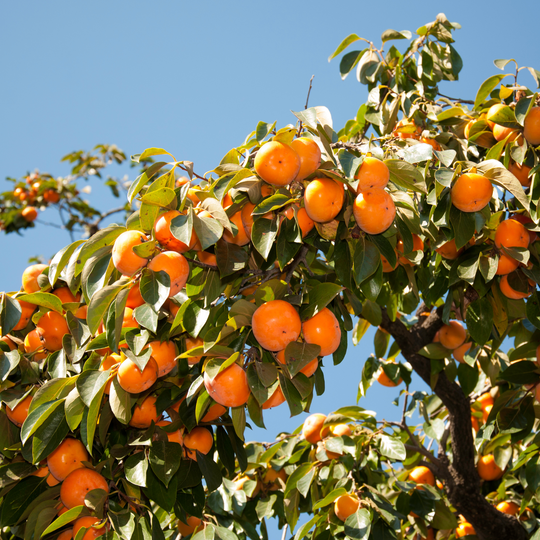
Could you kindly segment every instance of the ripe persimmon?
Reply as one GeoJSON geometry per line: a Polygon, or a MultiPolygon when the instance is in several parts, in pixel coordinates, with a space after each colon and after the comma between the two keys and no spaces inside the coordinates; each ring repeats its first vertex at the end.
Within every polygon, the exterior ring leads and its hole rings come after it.
{"type": "MultiPolygon", "coordinates": [[[[303,373],[306,377],[310,377],[314,374],[318,367],[318,357],[316,357],[303,367],[300,371],[300,373],[303,373]]],[[[285,354],[285,350],[277,352],[276,357],[279,363],[285,365],[286,363],[285,354]]]]}
{"type": "Polygon", "coordinates": [[[322,223],[326,223],[334,219],[340,213],[344,200],[344,185],[331,179],[322,177],[316,178],[309,182],[304,194],[304,201],[305,209],[309,218],[315,222],[322,223]]]}
{"type": "Polygon", "coordinates": [[[146,235],[143,232],[134,230],[128,230],[118,236],[113,246],[112,253],[112,258],[115,268],[122,274],[128,276],[133,276],[149,263],[147,259],[139,256],[133,251],[133,247],[141,244],[147,241],[146,235]]]}
{"type": "Polygon", "coordinates": [[[36,329],[45,347],[48,351],[56,351],[62,348],[63,335],[69,334],[69,328],[65,318],[57,312],[49,311],[42,316],[36,325],[36,329]]]}
{"type": "Polygon", "coordinates": [[[524,137],[531,145],[535,146],[540,145],[540,107],[536,106],[531,108],[525,119],[524,124],[524,137]]]}
{"type": "Polygon", "coordinates": [[[21,315],[19,321],[12,330],[16,330],[15,331],[24,329],[28,324],[37,306],[26,301],[17,299],[18,302],[21,308],[21,315]]]}
{"type": "Polygon", "coordinates": [[[129,309],[134,309],[144,304],[145,302],[141,295],[139,282],[135,282],[131,287],[128,294],[126,302],[126,307],[131,308],[129,309]]]}
{"type": "Polygon", "coordinates": [[[122,326],[124,328],[139,328],[140,326],[137,320],[135,319],[134,314],[134,310],[128,307],[126,307],[124,311],[122,326]]]}
{"type": "Polygon", "coordinates": [[[501,292],[508,298],[513,300],[517,300],[522,299],[529,297],[532,293],[531,291],[525,292],[518,291],[512,288],[508,282],[508,275],[504,275],[501,279],[499,284],[501,292]]]}
{"type": "Polygon", "coordinates": [[[27,334],[24,340],[24,346],[25,352],[29,354],[33,352],[32,359],[33,361],[38,362],[46,358],[48,353],[44,351],[43,344],[36,329],[34,329],[27,334]]]}
{"type": "Polygon", "coordinates": [[[300,161],[300,168],[295,179],[301,181],[316,171],[320,165],[321,159],[321,152],[319,147],[315,140],[305,137],[301,137],[292,141],[290,145],[293,150],[298,154],[300,161]]]}
{"type": "Polygon", "coordinates": [[[453,260],[457,258],[461,252],[463,248],[459,250],[457,250],[455,239],[452,239],[441,246],[435,250],[438,253],[444,258],[451,260],[453,260]]]}
{"type": "Polygon", "coordinates": [[[174,251],[164,251],[153,258],[148,265],[149,269],[155,272],[160,271],[164,271],[169,275],[170,281],[170,286],[169,297],[175,296],[185,285],[189,276],[189,264],[184,256],[174,251]]]}
{"type": "Polygon", "coordinates": [[[254,161],[254,167],[257,174],[264,180],[270,184],[278,186],[283,186],[287,185],[296,178],[301,166],[301,161],[299,156],[291,146],[278,141],[270,141],[263,145],[258,151],[254,161]]]}
{"type": "Polygon", "coordinates": [[[131,419],[129,423],[130,426],[140,429],[144,429],[149,428],[152,422],[157,423],[160,419],[161,415],[157,415],[156,404],[156,397],[151,395],[144,399],[144,400],[140,405],[136,405],[133,411],[131,419]]]}
{"type": "MultiPolygon", "coordinates": [[[[61,300],[62,304],[71,303],[80,303],[81,297],[81,293],[73,294],[70,289],[66,286],[67,287],[60,287],[52,291],[51,292],[61,300]]],[[[88,307],[84,305],[79,307],[74,313],[75,317],[82,319],[86,319],[88,307]]]]}
{"type": "Polygon", "coordinates": [[[331,432],[333,436],[343,436],[345,435],[350,436],[352,435],[352,431],[349,425],[345,424],[339,424],[331,427],[331,432]]]}
{"type": "Polygon", "coordinates": [[[102,475],[91,469],[82,467],[74,470],[63,480],[60,492],[60,497],[63,504],[68,508],[72,508],[76,506],[84,505],[84,500],[89,491],[96,489],[103,489],[108,495],[109,491],[108,483],[102,475]]]}
{"type": "Polygon", "coordinates": [[[245,371],[238,364],[234,363],[216,375],[212,379],[205,370],[204,377],[204,384],[208,393],[213,400],[225,407],[235,407],[240,406],[246,403],[251,392],[248,383],[245,371]]]}
{"type": "Polygon", "coordinates": [[[196,452],[197,450],[203,454],[208,454],[213,444],[213,436],[211,432],[204,427],[195,427],[191,432],[185,433],[183,439],[186,450],[187,457],[196,461],[196,452]]]}
{"type": "Polygon", "coordinates": [[[216,256],[212,253],[210,253],[206,251],[197,251],[197,254],[199,261],[210,266],[217,267],[217,263],[216,256]]]}
{"type": "Polygon", "coordinates": [[[40,291],[41,288],[38,283],[38,278],[47,267],[47,265],[43,264],[35,264],[30,266],[25,269],[22,275],[22,284],[23,290],[27,293],[32,293],[40,291]]]}
{"type": "Polygon", "coordinates": [[[158,242],[168,250],[183,253],[191,250],[198,240],[197,236],[193,228],[189,245],[177,239],[170,230],[172,220],[181,215],[181,213],[176,210],[171,210],[159,216],[154,225],[155,237],[158,242]]]}
{"type": "Polygon", "coordinates": [[[414,139],[418,139],[422,132],[422,129],[415,123],[414,119],[408,119],[404,118],[399,121],[393,131],[400,139],[407,139],[411,138],[414,139]]]}
{"type": "MultiPolygon", "coordinates": [[[[120,355],[116,354],[111,354],[106,356],[102,361],[98,369],[100,371],[106,371],[115,365],[120,364],[122,360],[120,355]]],[[[113,380],[109,380],[105,387],[104,393],[109,395],[110,391],[110,387],[113,380]]]]}
{"type": "Polygon", "coordinates": [[[380,366],[374,376],[374,377],[382,386],[389,387],[395,387],[401,384],[402,380],[400,377],[397,381],[393,381],[385,372],[380,366]]]}
{"type": "Polygon", "coordinates": [[[517,140],[521,146],[523,139],[519,130],[495,124],[492,131],[493,131],[494,140],[501,141],[508,137],[508,142],[517,140]]]}
{"type": "Polygon", "coordinates": [[[28,411],[33,397],[29,395],[20,402],[12,409],[6,405],[6,414],[9,420],[17,426],[21,427],[28,415],[28,411]]]}
{"type": "Polygon", "coordinates": [[[363,161],[355,176],[355,179],[359,180],[356,191],[359,193],[374,188],[384,188],[388,183],[390,177],[390,173],[388,168],[384,162],[376,158],[368,156],[363,161]]]}
{"type": "Polygon", "coordinates": [[[58,192],[52,189],[48,189],[43,193],[43,197],[46,202],[53,204],[59,202],[60,196],[58,192]]]}
{"type": "Polygon", "coordinates": [[[469,342],[465,342],[467,343],[464,343],[460,346],[454,349],[452,352],[454,359],[460,363],[465,363],[464,358],[465,354],[469,351],[473,343],[469,342]]]}
{"type": "Polygon", "coordinates": [[[255,338],[263,348],[272,351],[279,351],[284,349],[290,343],[297,340],[300,334],[302,327],[301,319],[296,310],[290,303],[282,300],[271,300],[260,306],[254,313],[252,319],[252,327],[255,338]]]}
{"type": "Polygon", "coordinates": [[[9,337],[5,336],[1,337],[0,336],[0,341],[2,341],[6,344],[8,345],[10,351],[15,350],[13,349],[17,348],[15,344],[9,337]]]}
{"type": "Polygon", "coordinates": [[[242,212],[238,210],[230,219],[230,221],[235,224],[238,230],[235,236],[229,231],[225,229],[223,233],[223,239],[229,243],[234,244],[240,246],[244,246],[250,242],[251,228],[249,237],[242,221],[242,212]]]}
{"type": "Polygon", "coordinates": [[[518,261],[509,256],[504,253],[499,253],[498,265],[496,275],[506,275],[512,272],[517,269],[519,265],[518,261]]]}
{"type": "Polygon", "coordinates": [[[529,176],[531,169],[532,168],[524,164],[519,164],[513,161],[508,165],[508,170],[517,178],[521,185],[525,188],[530,187],[532,180],[529,176]]]}
{"type": "Polygon", "coordinates": [[[416,466],[409,474],[408,479],[418,484],[427,484],[431,486],[435,486],[435,478],[433,474],[430,469],[424,466],[416,466]]]}
{"type": "Polygon", "coordinates": [[[503,221],[498,225],[495,236],[495,243],[498,248],[505,247],[515,247],[524,248],[528,247],[530,239],[529,236],[528,231],[523,224],[513,219],[508,219],[503,221]]]}
{"type": "Polygon", "coordinates": [[[267,488],[271,491],[275,491],[281,488],[281,484],[280,479],[285,485],[287,480],[287,475],[284,469],[276,470],[271,467],[269,467],[265,472],[262,478],[262,482],[268,486],[267,488]]]}
{"type": "Polygon", "coordinates": [[[206,413],[202,418],[202,422],[211,422],[215,420],[220,417],[227,412],[227,408],[218,403],[213,403],[209,408],[206,413]]]}
{"type": "Polygon", "coordinates": [[[393,271],[398,267],[399,263],[396,253],[396,262],[394,266],[392,266],[386,258],[382,254],[380,255],[383,273],[388,273],[393,271]]]}
{"type": "Polygon", "coordinates": [[[430,137],[421,137],[419,142],[430,145],[436,151],[440,151],[441,149],[440,145],[434,138],[430,137]]]}
{"type": "Polygon", "coordinates": [[[159,368],[155,360],[151,356],[142,372],[134,362],[128,358],[124,359],[118,369],[117,378],[120,385],[124,390],[130,393],[139,393],[144,391],[151,387],[154,384],[158,377],[159,368]]]}
{"type": "MultiPolygon", "coordinates": [[[[167,434],[168,441],[183,445],[183,428],[182,428],[172,432],[166,432],[167,434]]],[[[156,426],[163,427],[170,425],[173,422],[166,420],[160,420],[162,421],[155,422],[156,426]]]]}
{"type": "Polygon", "coordinates": [[[32,473],[33,476],[42,477],[47,477],[47,478],[46,482],[48,486],[52,487],[59,484],[60,482],[56,479],[54,477],[50,472],[47,466],[45,466],[47,465],[39,467],[34,473],[32,473]]]}
{"type": "Polygon", "coordinates": [[[506,105],[502,103],[498,103],[496,104],[491,106],[488,110],[486,114],[486,120],[488,125],[491,130],[493,130],[496,125],[497,125],[491,118],[498,112],[502,109],[504,109],[506,105]]]}
{"type": "Polygon", "coordinates": [[[494,456],[491,454],[489,454],[484,456],[480,456],[478,461],[477,468],[479,476],[484,480],[489,481],[499,479],[503,474],[503,470],[496,464],[494,456]]]}
{"type": "Polygon", "coordinates": [[[451,320],[448,325],[444,325],[441,327],[439,336],[440,342],[444,347],[451,350],[455,349],[460,346],[465,342],[466,336],[466,331],[462,324],[459,321],[451,320]]]}
{"type": "Polygon", "coordinates": [[[340,345],[341,337],[341,331],[339,323],[332,311],[325,307],[315,315],[302,323],[302,332],[307,343],[320,345],[320,356],[325,356],[334,353],[340,345]]]}
{"type": "Polygon", "coordinates": [[[271,396],[262,404],[262,409],[269,409],[280,405],[285,402],[285,397],[282,390],[280,386],[278,386],[271,396]]]}
{"type": "Polygon", "coordinates": [[[489,406],[493,406],[494,404],[494,400],[490,392],[487,392],[483,394],[476,400],[480,403],[482,410],[489,406]]]}
{"type": "Polygon", "coordinates": [[[323,424],[326,419],[326,415],[319,413],[314,413],[306,418],[303,424],[302,433],[305,439],[310,443],[314,444],[322,440],[323,430],[323,424]]]}
{"type": "MultiPolygon", "coordinates": [[[[204,342],[200,337],[194,338],[189,336],[185,338],[186,352],[190,350],[198,347],[203,346],[204,342]]],[[[201,359],[202,355],[198,356],[193,356],[187,358],[189,365],[194,365],[198,363],[201,359]]]]}
{"type": "Polygon", "coordinates": [[[303,207],[298,210],[297,214],[297,218],[298,224],[301,230],[303,239],[313,228],[315,224],[313,220],[309,216],[306,209],[303,207]]]}
{"type": "Polygon", "coordinates": [[[80,529],[84,528],[88,528],[87,532],[86,532],[82,538],[82,540],[92,540],[106,534],[109,528],[108,523],[101,527],[95,527],[95,525],[101,523],[101,520],[96,517],[90,516],[86,516],[79,518],[74,522],[73,531],[73,538],[75,538],[80,529]]]}
{"type": "Polygon", "coordinates": [[[84,466],[82,462],[89,461],[89,455],[85,447],[82,442],[76,439],[68,437],[64,439],[56,449],[51,452],[47,458],[47,465],[51,473],[57,480],[62,481],[73,471],[84,466]]]}
{"type": "MultiPolygon", "coordinates": [[[[398,240],[396,247],[399,255],[400,253],[399,259],[399,263],[403,265],[408,265],[410,266],[414,264],[408,259],[404,256],[404,245],[402,239],[398,240]]],[[[412,234],[413,243],[413,247],[412,252],[419,251],[423,251],[424,247],[424,243],[422,239],[416,234],[412,234]]]]}
{"type": "Polygon", "coordinates": [[[184,537],[188,536],[199,530],[202,522],[200,518],[193,516],[187,516],[186,523],[178,519],[177,527],[180,534],[184,537]]]}
{"type": "Polygon", "coordinates": [[[353,494],[347,494],[339,497],[335,500],[334,505],[334,512],[341,521],[345,521],[348,517],[356,512],[359,508],[360,502],[357,496],[353,494]]]}
{"type": "Polygon", "coordinates": [[[459,525],[456,529],[456,537],[463,537],[471,535],[476,535],[475,530],[471,524],[467,522],[463,522],[459,524],[459,525]]]}
{"type": "Polygon", "coordinates": [[[173,341],[165,341],[161,342],[158,340],[148,343],[148,346],[152,351],[151,355],[158,365],[158,377],[162,377],[172,371],[176,365],[176,358],[177,354],[175,345],[173,341]]]}
{"type": "Polygon", "coordinates": [[[72,540],[74,537],[73,532],[73,528],[71,528],[64,531],[59,534],[56,540],[72,540]]]}
{"type": "Polygon", "coordinates": [[[28,222],[33,222],[36,218],[37,220],[38,213],[37,209],[32,206],[28,206],[23,209],[21,213],[23,218],[28,222]]]}
{"type": "Polygon", "coordinates": [[[465,173],[458,177],[451,189],[451,197],[452,203],[455,207],[464,212],[474,212],[482,210],[490,202],[493,192],[493,187],[490,180],[485,176],[475,173],[465,173]]]}
{"type": "Polygon", "coordinates": [[[366,191],[359,193],[353,204],[353,215],[358,225],[361,229],[369,234],[379,234],[387,230],[392,224],[396,214],[396,210],[394,202],[391,196],[383,188],[373,188],[366,191]]]}
{"type": "Polygon", "coordinates": [[[501,501],[496,507],[497,510],[503,513],[514,516],[518,514],[520,509],[519,505],[513,502],[509,501],[501,501]]]}

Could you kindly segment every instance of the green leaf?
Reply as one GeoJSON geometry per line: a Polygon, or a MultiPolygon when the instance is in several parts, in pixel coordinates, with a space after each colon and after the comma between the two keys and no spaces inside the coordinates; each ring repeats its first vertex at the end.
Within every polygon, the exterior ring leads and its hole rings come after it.
{"type": "Polygon", "coordinates": [[[182,447],[178,443],[166,441],[154,441],[150,449],[149,458],[150,465],[155,475],[168,487],[170,481],[180,466],[182,455],[182,447]]]}
{"type": "Polygon", "coordinates": [[[260,121],[257,125],[255,133],[256,140],[260,142],[273,130],[275,126],[275,122],[271,124],[260,121]]]}
{"type": "Polygon", "coordinates": [[[140,292],[145,302],[151,305],[155,311],[158,311],[169,297],[170,287],[170,278],[168,273],[162,270],[156,272],[144,268],[140,282],[140,292]]]}
{"type": "Polygon", "coordinates": [[[72,255],[75,251],[86,240],[79,240],[74,242],[68,246],[62,249],[55,254],[49,265],[49,271],[48,276],[51,286],[54,286],[62,271],[65,267],[69,261],[72,255]]]}
{"type": "Polygon", "coordinates": [[[439,343],[430,343],[418,351],[418,354],[430,359],[437,360],[441,360],[450,356],[450,351],[443,346],[439,343]]]}
{"type": "Polygon", "coordinates": [[[251,233],[251,239],[254,246],[263,258],[266,260],[275,242],[278,231],[278,220],[274,218],[270,220],[269,219],[261,218],[254,221],[251,233]]]}
{"type": "Polygon", "coordinates": [[[415,166],[408,162],[394,159],[384,160],[384,162],[390,170],[390,181],[397,185],[397,186],[405,189],[423,193],[427,193],[425,181],[420,172],[415,166]]]}
{"type": "Polygon", "coordinates": [[[478,110],[483,103],[485,99],[489,96],[492,91],[508,74],[502,75],[494,75],[485,80],[480,87],[475,98],[474,109],[478,110]]]}
{"type": "Polygon", "coordinates": [[[60,314],[63,314],[62,303],[60,299],[56,296],[54,294],[42,292],[35,292],[37,293],[26,294],[19,297],[17,299],[46,308],[48,310],[52,310],[60,314]]]}
{"type": "Polygon", "coordinates": [[[314,463],[307,462],[309,463],[304,463],[295,469],[293,473],[288,477],[286,484],[285,493],[286,498],[290,492],[297,488],[297,482],[310,472],[314,465],[314,463]]]}
{"type": "Polygon", "coordinates": [[[351,34],[345,38],[340,44],[334,52],[330,56],[328,60],[330,61],[338,55],[350,45],[356,41],[360,40],[361,38],[355,34],[351,34]]]}
{"type": "Polygon", "coordinates": [[[379,250],[372,243],[361,238],[357,243],[354,255],[354,274],[356,283],[360,286],[363,282],[374,274],[380,264],[380,257],[379,250]]]}
{"type": "Polygon", "coordinates": [[[164,208],[170,208],[171,202],[175,200],[176,195],[173,189],[166,187],[162,187],[157,191],[148,192],[141,198],[143,205],[149,205],[156,206],[164,208]]]}
{"type": "Polygon", "coordinates": [[[404,460],[407,454],[405,447],[401,440],[396,437],[392,437],[382,434],[379,438],[379,450],[382,455],[387,457],[391,459],[400,460],[404,460]]]}
{"type": "Polygon", "coordinates": [[[158,314],[153,307],[147,304],[143,304],[142,306],[137,307],[134,311],[134,316],[137,321],[142,326],[153,332],[156,332],[158,323],[158,314]]]}
{"type": "Polygon", "coordinates": [[[260,203],[252,210],[252,216],[262,216],[268,213],[279,209],[290,203],[291,203],[292,199],[290,195],[284,194],[278,192],[269,197],[266,198],[260,203]]]}
{"type": "Polygon", "coordinates": [[[312,317],[329,305],[330,303],[344,288],[334,283],[321,283],[313,288],[309,293],[309,303],[303,306],[301,314],[301,317],[304,321],[312,317]]]}
{"type": "Polygon", "coordinates": [[[133,181],[128,190],[127,198],[129,203],[132,204],[136,196],[141,190],[150,180],[162,167],[168,164],[165,162],[158,162],[153,164],[133,181]]]}
{"type": "MultiPolygon", "coordinates": [[[[203,454],[197,450],[197,463],[205,480],[209,493],[219,488],[222,483],[222,475],[219,466],[214,461],[211,453],[203,454]]],[[[242,406],[241,410],[245,410],[242,406]]]]}
{"type": "Polygon", "coordinates": [[[390,29],[383,32],[381,36],[382,43],[385,43],[386,41],[404,39],[411,39],[412,34],[409,30],[399,31],[390,29]]]}
{"type": "Polygon", "coordinates": [[[64,400],[56,400],[44,403],[32,410],[26,419],[21,429],[21,441],[24,445],[37,430],[41,426],[48,421],[49,417],[59,408],[64,409],[64,400]]]}
{"type": "Polygon", "coordinates": [[[519,202],[525,210],[530,211],[529,202],[527,196],[517,178],[504,167],[499,161],[493,160],[488,160],[478,164],[478,170],[480,171],[495,184],[509,191],[519,202]]]}
{"type": "Polygon", "coordinates": [[[161,148],[151,147],[144,150],[142,154],[131,156],[131,159],[136,162],[139,163],[149,157],[152,157],[156,155],[168,155],[175,159],[173,155],[161,148]]]}
{"type": "Polygon", "coordinates": [[[513,109],[509,106],[505,106],[500,109],[494,114],[490,115],[488,119],[493,122],[500,125],[507,127],[514,128],[521,128],[520,124],[517,122],[515,114],[513,109]]]}
{"type": "Polygon", "coordinates": [[[7,493],[3,499],[0,511],[0,523],[2,527],[10,527],[15,525],[26,509],[30,507],[35,499],[42,493],[48,489],[46,479],[33,476],[31,476],[22,480],[7,493]]]}
{"type": "Polygon", "coordinates": [[[452,205],[450,209],[450,222],[452,225],[454,232],[456,247],[459,249],[466,245],[474,235],[476,227],[475,217],[473,213],[466,212],[462,212],[452,205]]]}
{"type": "Polygon", "coordinates": [[[2,334],[5,335],[9,334],[20,321],[22,314],[22,309],[19,304],[18,300],[12,298],[6,293],[2,293],[2,300],[0,306],[0,325],[2,329],[2,334]]]}
{"type": "Polygon", "coordinates": [[[466,319],[467,328],[472,338],[479,346],[483,346],[489,340],[493,324],[493,316],[494,318],[493,308],[488,298],[484,297],[473,301],[467,308],[466,319]]]}
{"type": "Polygon", "coordinates": [[[137,486],[146,487],[147,474],[149,463],[144,452],[140,452],[131,455],[124,461],[124,470],[128,481],[137,486]]]}
{"type": "Polygon", "coordinates": [[[87,323],[91,333],[95,334],[97,331],[105,313],[108,309],[110,305],[122,289],[126,286],[129,281],[128,277],[122,277],[111,285],[105,287],[94,294],[88,307],[87,318],[87,323]]]}
{"type": "Polygon", "coordinates": [[[195,232],[200,242],[202,251],[213,245],[220,239],[223,233],[223,226],[216,219],[207,217],[201,217],[193,214],[193,225],[195,229],[195,232]]]}
{"type": "Polygon", "coordinates": [[[537,384],[540,380],[540,374],[538,365],[536,363],[525,360],[523,361],[515,362],[499,373],[500,378],[506,381],[517,384],[537,384]]]}
{"type": "Polygon", "coordinates": [[[89,407],[94,399],[106,385],[109,374],[107,371],[91,370],[89,369],[82,372],[78,377],[76,383],[79,395],[87,407],[89,407]]]}
{"type": "Polygon", "coordinates": [[[345,522],[345,534],[353,540],[366,540],[369,538],[371,527],[371,517],[369,512],[367,509],[361,508],[356,512],[348,517],[345,522]]]}
{"type": "Polygon", "coordinates": [[[302,123],[316,131],[318,121],[317,114],[317,110],[315,107],[311,107],[299,112],[291,111],[302,123]]]}
{"type": "Polygon", "coordinates": [[[469,395],[475,388],[478,382],[479,375],[478,371],[476,367],[472,367],[465,363],[460,363],[457,369],[457,373],[459,382],[465,395],[469,395]]]}
{"type": "Polygon", "coordinates": [[[316,358],[320,353],[320,346],[315,344],[309,344],[305,342],[300,343],[298,342],[292,342],[287,345],[284,352],[286,364],[289,370],[290,375],[293,377],[297,374],[308,364],[316,358]]]}
{"type": "Polygon", "coordinates": [[[339,69],[342,80],[344,80],[347,76],[358,63],[369,49],[365,48],[367,49],[353,51],[346,54],[341,58],[339,69]]]}
{"type": "Polygon", "coordinates": [[[346,489],[341,487],[332,491],[321,500],[320,500],[313,505],[313,509],[314,511],[320,508],[327,506],[335,501],[339,497],[348,493],[346,489]]]}

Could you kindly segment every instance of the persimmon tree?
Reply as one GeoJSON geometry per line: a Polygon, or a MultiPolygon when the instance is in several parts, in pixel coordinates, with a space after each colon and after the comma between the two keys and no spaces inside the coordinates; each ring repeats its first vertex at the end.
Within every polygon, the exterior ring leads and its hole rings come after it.
{"type": "MultiPolygon", "coordinates": [[[[540,442],[537,438],[540,328],[538,227],[540,118],[538,95],[517,80],[525,68],[538,83],[539,73],[512,60],[495,60],[498,69],[515,64],[512,73],[497,73],[481,84],[473,100],[456,99],[440,94],[438,83],[457,79],[463,62],[451,43],[457,26],[442,15],[416,33],[387,30],[380,46],[355,35],[345,38],[331,59],[359,41],[366,47],[341,56],[341,77],[353,71],[370,92],[367,101],[340,131],[334,130],[329,109],[314,106],[294,113],[298,123],[280,128],[264,121],[204,176],[162,148],[151,148],[131,158],[144,169],[127,191],[127,207],[138,206],[123,225],[112,225],[59,251],[47,265],[33,265],[24,272],[21,291],[3,293],[1,306],[0,521],[2,538],[130,538],[267,539],[266,519],[277,516],[284,537],[376,539],[451,538],[475,534],[481,539],[538,538],[540,442]],[[381,420],[358,405],[311,415],[293,434],[281,433],[273,443],[243,443],[247,422],[264,427],[264,410],[277,405],[294,415],[309,410],[314,391],[323,394],[325,376],[345,357],[348,331],[357,344],[370,326],[378,327],[374,340],[375,355],[365,360],[359,379],[358,403],[374,383],[394,386],[403,411],[400,422],[381,420]],[[411,387],[413,370],[430,386],[430,394],[411,387]],[[418,427],[410,423],[415,411],[424,420],[418,427]],[[387,43],[405,39],[404,52],[387,43]]],[[[2,212],[14,216],[13,199],[4,195],[2,212]]],[[[13,216],[10,228],[25,225],[13,216]]],[[[86,225],[95,215],[80,218],[86,225]]]]}

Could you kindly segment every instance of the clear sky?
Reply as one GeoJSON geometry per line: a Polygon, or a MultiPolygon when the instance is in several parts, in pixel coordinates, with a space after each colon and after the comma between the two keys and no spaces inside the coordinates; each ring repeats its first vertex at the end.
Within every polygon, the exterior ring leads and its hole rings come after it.
{"type": "MultiPolygon", "coordinates": [[[[354,115],[367,94],[352,75],[343,82],[339,75],[339,58],[329,63],[327,59],[344,37],[353,32],[380,45],[380,34],[388,28],[414,31],[443,12],[463,27],[455,33],[455,46],[465,62],[459,82],[444,86],[444,94],[471,99],[482,81],[498,71],[491,61],[498,58],[515,58],[520,65],[540,67],[540,45],[537,38],[540,6],[537,0],[524,0],[518,4],[461,1],[387,1],[383,3],[345,0],[338,1],[205,2],[123,0],[83,2],[60,0],[45,2],[23,1],[4,3],[0,25],[0,66],[2,73],[0,120],[0,190],[7,190],[6,176],[19,177],[35,169],[60,176],[69,170],[59,159],[72,150],[89,149],[99,143],[115,143],[130,156],[152,146],[167,148],[179,159],[192,160],[199,175],[215,166],[229,149],[239,145],[260,120],[278,123],[278,128],[296,120],[289,111],[303,109],[310,78],[315,74],[310,104],[329,107],[337,130],[354,115]]],[[[0,267],[0,291],[20,288],[20,277],[30,256],[42,255],[46,260],[70,241],[67,234],[55,229],[40,227],[20,235],[0,236],[2,259],[0,267]]],[[[354,402],[362,364],[372,351],[372,334],[368,334],[336,369],[326,360],[327,394],[315,400],[311,410],[325,413],[354,402]]],[[[391,402],[397,391],[377,387],[359,405],[380,411],[379,418],[396,414],[391,402]]],[[[296,428],[304,417],[289,418],[284,406],[267,414],[268,433],[253,434],[268,441],[279,430],[296,428]]],[[[102,210],[116,205],[94,178],[90,198],[102,210]]],[[[43,220],[54,221],[53,209],[42,214],[43,220]]],[[[535,88],[532,78],[526,73],[521,82],[535,88]]],[[[116,171],[119,176],[132,172],[126,168],[116,171]]]]}

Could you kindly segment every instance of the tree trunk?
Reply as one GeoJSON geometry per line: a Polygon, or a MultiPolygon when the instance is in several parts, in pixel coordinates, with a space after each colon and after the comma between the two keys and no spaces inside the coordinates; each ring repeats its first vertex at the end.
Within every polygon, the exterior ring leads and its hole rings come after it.
{"type": "MultiPolygon", "coordinates": [[[[470,400],[463,392],[460,386],[446,377],[445,372],[440,372],[433,390],[449,411],[449,433],[452,450],[452,459],[450,463],[442,444],[439,453],[439,465],[432,466],[436,474],[445,480],[448,498],[451,503],[475,529],[477,535],[480,540],[524,540],[529,537],[517,518],[501,513],[485,499],[481,492],[481,483],[475,464],[475,450],[472,432],[470,400]]],[[[436,333],[443,324],[440,310],[432,312],[430,316],[418,322],[409,331],[399,319],[391,321],[384,309],[381,327],[392,335],[398,344],[404,357],[412,366],[415,372],[429,385],[431,380],[431,367],[430,360],[418,354],[419,350],[433,341],[436,333]]]]}

